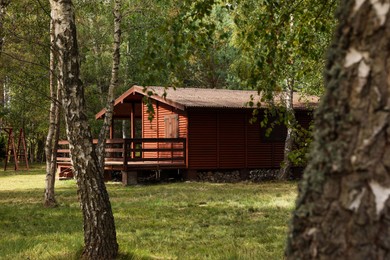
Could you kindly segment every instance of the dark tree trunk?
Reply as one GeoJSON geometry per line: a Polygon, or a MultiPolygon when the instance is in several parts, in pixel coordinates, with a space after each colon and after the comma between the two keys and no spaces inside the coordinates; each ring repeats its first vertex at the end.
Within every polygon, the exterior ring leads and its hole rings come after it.
{"type": "Polygon", "coordinates": [[[288,259],[390,259],[390,177],[390,64],[390,38],[389,1],[360,1],[344,0],[341,4],[339,14],[339,26],[336,32],[335,39],[328,54],[328,60],[325,75],[327,89],[317,113],[314,145],[309,162],[299,189],[299,195],[293,217],[286,253],[288,259]]]}
{"type": "Polygon", "coordinates": [[[38,147],[37,142],[35,138],[31,138],[33,139],[28,139],[27,142],[28,143],[27,148],[29,156],[29,159],[31,163],[35,162],[36,151],[37,147],[38,147]]]}
{"type": "Polygon", "coordinates": [[[45,160],[45,138],[40,136],[38,140],[37,138],[37,149],[36,162],[43,163],[45,160]]]}
{"type": "Polygon", "coordinates": [[[72,164],[75,173],[78,186],[78,191],[84,222],[84,239],[85,245],[83,253],[83,258],[90,259],[113,259],[117,256],[118,250],[114,220],[112,211],[107,191],[104,182],[104,171],[100,164],[96,153],[92,143],[92,138],[86,115],[84,114],[85,108],[84,90],[81,82],[79,78],[79,56],[76,35],[76,30],[73,7],[71,0],[51,0],[50,2],[53,13],[53,18],[55,25],[55,41],[56,51],[58,55],[59,83],[62,95],[62,102],[64,110],[67,134],[70,149],[72,164]]]}

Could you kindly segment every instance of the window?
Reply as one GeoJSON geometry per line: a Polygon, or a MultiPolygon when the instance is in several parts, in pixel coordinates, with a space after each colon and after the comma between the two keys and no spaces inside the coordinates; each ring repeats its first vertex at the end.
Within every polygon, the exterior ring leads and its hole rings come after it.
{"type": "Polygon", "coordinates": [[[142,118],[136,118],[134,119],[135,131],[135,136],[133,137],[138,138],[142,138],[142,118]]]}
{"type": "Polygon", "coordinates": [[[130,138],[131,134],[130,133],[130,120],[126,119],[115,119],[113,120],[113,124],[114,130],[113,128],[114,134],[113,138],[130,138]]]}
{"type": "Polygon", "coordinates": [[[179,136],[179,118],[177,114],[173,114],[175,115],[168,115],[164,117],[165,134],[165,138],[178,138],[179,136]]]}

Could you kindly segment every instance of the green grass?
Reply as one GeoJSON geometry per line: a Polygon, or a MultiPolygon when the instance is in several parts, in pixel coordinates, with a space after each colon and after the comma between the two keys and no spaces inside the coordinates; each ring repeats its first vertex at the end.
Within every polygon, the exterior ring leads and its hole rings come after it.
{"type": "MultiPolygon", "coordinates": [[[[122,259],[282,259],[287,227],[296,194],[296,183],[228,184],[194,183],[183,183],[165,184],[125,187],[115,183],[107,183],[116,221],[118,242],[122,259]]],[[[0,259],[78,259],[83,245],[82,221],[76,191],[75,181],[56,181],[56,193],[60,206],[53,209],[47,209],[42,206],[44,186],[44,168],[36,166],[31,172],[0,172],[0,259]]]]}

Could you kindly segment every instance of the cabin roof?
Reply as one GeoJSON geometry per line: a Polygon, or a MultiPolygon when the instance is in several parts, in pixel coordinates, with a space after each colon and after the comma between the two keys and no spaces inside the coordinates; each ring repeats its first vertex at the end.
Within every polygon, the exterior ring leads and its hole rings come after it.
{"type": "MultiPolygon", "coordinates": [[[[149,87],[133,86],[119,97],[115,101],[114,106],[124,103],[136,94],[148,96],[148,92],[152,91],[154,93],[149,97],[151,98],[167,104],[181,110],[185,110],[187,108],[249,108],[248,103],[252,97],[255,104],[261,99],[257,91],[247,90],[208,89],[202,88],[175,88],[177,89],[152,86],[149,87]],[[167,94],[165,98],[163,96],[165,92],[167,94]]],[[[295,109],[305,110],[312,108],[318,104],[319,98],[315,96],[303,96],[298,93],[295,93],[293,103],[295,109]]],[[[102,117],[105,113],[105,108],[95,115],[97,119],[102,117]]],[[[275,101],[280,103],[280,94],[275,101]]],[[[262,101],[262,105],[265,107],[266,103],[262,101]]]]}

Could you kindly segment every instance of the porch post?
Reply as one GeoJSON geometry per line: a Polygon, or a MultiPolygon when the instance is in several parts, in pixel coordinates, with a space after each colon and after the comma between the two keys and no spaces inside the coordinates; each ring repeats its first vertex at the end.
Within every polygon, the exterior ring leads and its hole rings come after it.
{"type": "MultiPolygon", "coordinates": [[[[134,124],[135,120],[134,121],[135,109],[135,104],[134,102],[130,103],[132,104],[130,121],[131,127],[131,134],[130,134],[132,139],[135,138],[135,128],[134,124]]],[[[131,148],[131,158],[135,158],[135,150],[134,152],[135,146],[134,141],[132,141],[130,145],[131,145],[130,150],[131,148]]]]}
{"type": "Polygon", "coordinates": [[[135,119],[134,121],[134,115],[135,105],[136,104],[132,103],[131,116],[130,121],[131,119],[131,138],[135,138],[135,130],[134,123],[135,119]]]}
{"type": "Polygon", "coordinates": [[[112,118],[110,126],[109,137],[109,139],[113,139],[114,137],[114,119],[112,118]]]}
{"type": "Polygon", "coordinates": [[[135,185],[139,182],[137,182],[138,175],[138,171],[128,171],[124,170],[126,171],[121,171],[122,177],[122,184],[125,186],[131,185],[135,185]]]}

